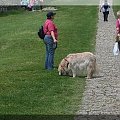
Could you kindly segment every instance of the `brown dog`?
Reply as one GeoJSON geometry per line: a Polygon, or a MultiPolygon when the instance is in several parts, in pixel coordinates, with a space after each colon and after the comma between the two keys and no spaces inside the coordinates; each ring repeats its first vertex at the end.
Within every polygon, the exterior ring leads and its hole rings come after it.
{"type": "Polygon", "coordinates": [[[85,69],[86,71],[87,69],[87,78],[90,79],[94,76],[93,75],[96,71],[96,58],[94,54],[90,52],[85,52],[81,53],[78,53],[70,54],[63,59],[60,63],[58,68],[59,74],[60,75],[65,75],[74,76],[72,77],[80,76],[80,72],[85,69]]]}

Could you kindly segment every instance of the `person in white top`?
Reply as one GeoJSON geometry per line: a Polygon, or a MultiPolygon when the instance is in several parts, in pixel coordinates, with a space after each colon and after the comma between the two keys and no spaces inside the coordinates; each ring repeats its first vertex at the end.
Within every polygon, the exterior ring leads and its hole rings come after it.
{"type": "Polygon", "coordinates": [[[108,21],[109,10],[110,6],[108,2],[106,1],[108,0],[104,0],[104,2],[101,7],[100,9],[100,13],[102,10],[102,13],[103,11],[104,21],[108,21]]]}

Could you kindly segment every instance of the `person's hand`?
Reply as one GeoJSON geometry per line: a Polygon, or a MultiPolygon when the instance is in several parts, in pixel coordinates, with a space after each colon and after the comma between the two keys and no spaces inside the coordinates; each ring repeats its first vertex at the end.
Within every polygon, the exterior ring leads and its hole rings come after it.
{"type": "Polygon", "coordinates": [[[119,27],[118,27],[116,29],[119,33],[119,27]]]}
{"type": "Polygon", "coordinates": [[[55,39],[54,39],[54,43],[59,42],[55,39]]]}
{"type": "Polygon", "coordinates": [[[120,34],[116,35],[119,37],[120,37],[120,34]]]}

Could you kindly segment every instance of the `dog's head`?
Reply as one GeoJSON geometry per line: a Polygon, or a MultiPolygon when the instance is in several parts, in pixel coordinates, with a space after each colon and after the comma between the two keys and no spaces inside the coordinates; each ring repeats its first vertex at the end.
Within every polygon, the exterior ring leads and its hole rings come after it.
{"type": "Polygon", "coordinates": [[[60,63],[58,69],[59,75],[67,75],[68,71],[68,68],[69,62],[65,57],[60,63]]]}

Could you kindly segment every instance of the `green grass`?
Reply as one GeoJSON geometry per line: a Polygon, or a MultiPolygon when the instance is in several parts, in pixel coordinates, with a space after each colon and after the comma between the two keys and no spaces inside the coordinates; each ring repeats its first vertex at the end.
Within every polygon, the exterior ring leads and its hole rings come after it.
{"type": "Polygon", "coordinates": [[[113,6],[114,13],[117,18],[117,11],[119,11],[120,9],[120,5],[116,6],[113,6]]]}
{"type": "MultiPolygon", "coordinates": [[[[0,69],[0,114],[27,114],[25,115],[34,114],[42,114],[46,115],[63,114],[74,114],[78,109],[79,111],[79,106],[81,102],[82,94],[84,90],[85,84],[85,80],[84,76],[78,77],[73,79],[73,78],[66,76],[58,76],[57,69],[50,71],[46,71],[44,68],[45,51],[45,47],[42,41],[38,38],[37,34],[38,28],[44,22],[46,18],[46,12],[23,12],[18,14],[13,14],[1,15],[0,20],[0,69]]],[[[63,57],[70,53],[88,51],[94,52],[95,44],[95,40],[97,16],[97,7],[87,6],[66,6],[62,7],[58,7],[57,16],[56,14],[55,23],[57,24],[59,32],[59,41],[55,56],[55,65],[57,66],[63,57]]]]}

